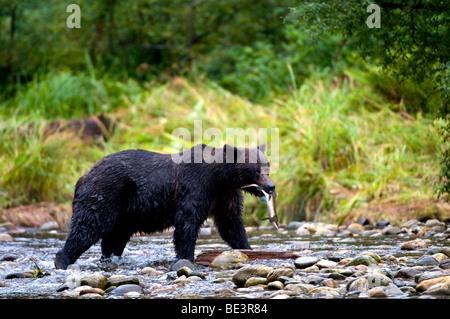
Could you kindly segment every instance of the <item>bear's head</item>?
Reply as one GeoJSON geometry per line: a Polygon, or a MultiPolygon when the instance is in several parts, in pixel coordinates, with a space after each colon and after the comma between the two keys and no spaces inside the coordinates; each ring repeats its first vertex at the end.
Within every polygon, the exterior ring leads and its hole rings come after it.
{"type": "Polygon", "coordinates": [[[268,194],[273,194],[275,190],[275,184],[269,179],[270,165],[264,153],[266,149],[266,144],[264,143],[254,148],[238,148],[228,145],[224,145],[225,159],[226,163],[233,163],[238,185],[241,188],[245,191],[255,196],[262,198],[265,196],[264,192],[268,194]]]}

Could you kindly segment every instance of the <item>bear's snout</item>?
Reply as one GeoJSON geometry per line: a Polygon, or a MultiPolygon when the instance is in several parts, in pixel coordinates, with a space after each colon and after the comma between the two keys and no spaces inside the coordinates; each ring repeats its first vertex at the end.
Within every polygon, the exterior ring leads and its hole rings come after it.
{"type": "Polygon", "coordinates": [[[275,191],[275,187],[274,183],[270,182],[271,183],[267,183],[265,186],[265,190],[266,188],[267,193],[271,194],[275,191]]]}

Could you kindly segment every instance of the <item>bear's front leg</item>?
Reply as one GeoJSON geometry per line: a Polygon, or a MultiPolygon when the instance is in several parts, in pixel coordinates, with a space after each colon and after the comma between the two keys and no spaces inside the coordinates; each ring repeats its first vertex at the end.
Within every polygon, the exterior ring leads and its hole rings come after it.
{"type": "Polygon", "coordinates": [[[243,199],[241,191],[237,190],[236,192],[232,192],[227,195],[217,200],[213,213],[215,223],[222,238],[232,249],[251,249],[246,233],[242,215],[243,205],[243,199]]]}
{"type": "Polygon", "coordinates": [[[194,262],[194,254],[195,246],[199,230],[202,224],[206,218],[200,218],[196,212],[193,213],[189,211],[183,210],[185,211],[179,211],[176,215],[175,220],[174,243],[175,247],[176,255],[178,259],[188,259],[194,262]]]}

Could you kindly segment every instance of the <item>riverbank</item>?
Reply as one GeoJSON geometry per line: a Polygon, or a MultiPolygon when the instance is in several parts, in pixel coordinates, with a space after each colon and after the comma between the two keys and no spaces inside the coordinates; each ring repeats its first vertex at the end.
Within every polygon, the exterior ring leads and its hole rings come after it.
{"type": "Polygon", "coordinates": [[[227,261],[220,266],[203,266],[187,262],[177,266],[170,232],[144,236],[136,236],[129,242],[122,258],[113,260],[109,263],[99,263],[100,247],[96,244],[78,260],[75,266],[68,270],[56,270],[53,265],[54,254],[62,247],[66,233],[57,229],[37,229],[33,228],[1,230],[10,236],[9,241],[0,241],[0,298],[100,298],[104,299],[153,298],[175,299],[184,298],[229,298],[246,299],[327,298],[350,299],[392,298],[396,299],[427,298],[450,298],[450,224],[434,219],[423,221],[411,220],[401,225],[383,223],[364,225],[355,223],[340,227],[326,223],[294,222],[279,230],[264,227],[247,229],[249,240],[254,251],[279,251],[296,253],[297,257],[288,259],[259,259],[247,260],[244,256],[231,252],[212,227],[203,227],[196,248],[196,258],[211,250],[225,251],[221,258],[227,261]]]}

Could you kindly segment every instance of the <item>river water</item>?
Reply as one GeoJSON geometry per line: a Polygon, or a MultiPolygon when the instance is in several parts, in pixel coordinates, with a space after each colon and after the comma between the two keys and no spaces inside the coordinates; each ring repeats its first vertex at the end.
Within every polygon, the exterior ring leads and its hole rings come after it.
{"type": "MultiPolygon", "coordinates": [[[[13,234],[14,241],[0,242],[0,268],[0,298],[63,298],[62,293],[57,291],[70,275],[77,273],[83,274],[100,273],[106,276],[122,274],[138,277],[146,292],[140,298],[268,298],[272,291],[257,292],[237,292],[231,295],[222,293],[227,289],[237,289],[230,280],[217,280],[231,277],[236,270],[218,270],[203,266],[198,267],[207,276],[204,280],[181,284],[174,283],[174,279],[167,275],[170,271],[170,265],[176,262],[171,233],[161,233],[144,236],[133,236],[127,246],[121,259],[114,259],[111,263],[100,263],[100,244],[93,245],[77,262],[75,269],[65,270],[54,269],[53,260],[56,253],[63,245],[66,233],[59,231],[43,231],[36,229],[25,229],[24,233],[13,234]],[[46,275],[41,277],[6,279],[8,275],[36,269],[36,264],[46,275]],[[152,276],[141,275],[140,271],[147,266],[152,267],[162,272],[162,275],[152,276]]],[[[301,252],[326,253],[336,261],[370,251],[379,255],[386,261],[390,255],[401,261],[384,266],[393,271],[401,266],[413,266],[415,262],[425,251],[405,251],[400,249],[400,244],[410,238],[398,236],[359,237],[349,236],[299,236],[293,231],[264,230],[248,232],[251,247],[256,250],[271,250],[301,252]]],[[[213,233],[212,235],[200,235],[196,247],[196,254],[213,249],[227,250],[229,248],[218,235],[213,233]]],[[[293,264],[294,260],[256,260],[248,263],[264,264],[275,268],[284,263],[293,264]]],[[[427,239],[429,246],[439,246],[448,245],[448,238],[427,239]]],[[[405,299],[415,295],[404,295],[405,299]]],[[[355,295],[347,295],[353,299],[355,295]]]]}

